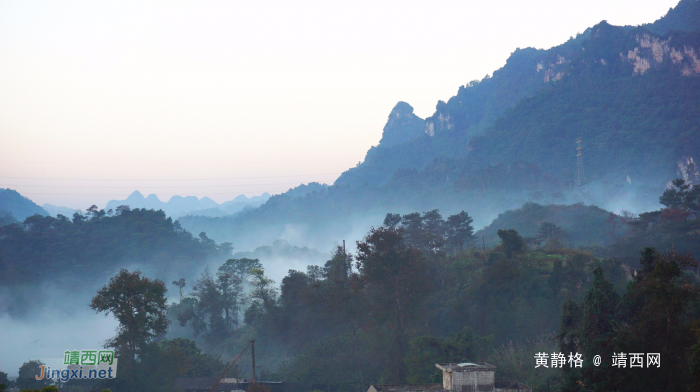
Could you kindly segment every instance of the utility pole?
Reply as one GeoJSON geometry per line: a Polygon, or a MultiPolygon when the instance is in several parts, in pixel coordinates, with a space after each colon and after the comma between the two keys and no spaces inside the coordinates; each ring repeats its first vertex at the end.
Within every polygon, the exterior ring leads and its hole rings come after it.
{"type": "Polygon", "coordinates": [[[251,340],[251,346],[252,366],[252,378],[251,383],[254,383],[256,378],[255,367],[255,357],[254,340],[251,340]]]}
{"type": "MultiPolygon", "coordinates": [[[[221,381],[229,372],[236,363],[238,359],[242,358],[241,357],[247,349],[248,345],[247,344],[244,348],[233,361],[223,372],[216,381],[213,385],[210,390],[210,392],[214,392],[218,390],[218,386],[221,381]]],[[[253,343],[249,340],[249,344],[253,343]]]]}

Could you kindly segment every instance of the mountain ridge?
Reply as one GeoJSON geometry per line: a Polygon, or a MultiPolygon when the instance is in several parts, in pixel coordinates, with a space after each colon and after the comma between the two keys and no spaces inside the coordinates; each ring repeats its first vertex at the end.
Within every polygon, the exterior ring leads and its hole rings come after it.
{"type": "MultiPolygon", "coordinates": [[[[615,45],[624,44],[624,33],[649,34],[646,41],[638,43],[642,50],[663,51],[669,40],[662,37],[672,32],[673,38],[688,41],[687,34],[680,31],[695,32],[700,31],[700,22],[687,15],[700,15],[700,2],[696,0],[682,0],[663,17],[654,22],[637,27],[627,26],[612,26],[604,21],[562,44],[546,50],[532,48],[516,49],[507,60],[504,66],[480,81],[473,81],[459,88],[458,93],[446,102],[438,101],[434,114],[424,120],[424,134],[398,143],[383,143],[389,127],[394,135],[402,131],[391,126],[394,114],[392,110],[379,145],[369,149],[363,162],[341,174],[335,185],[357,185],[365,183],[384,184],[400,169],[423,169],[436,158],[458,158],[468,155],[472,148],[469,144],[472,138],[482,135],[501,117],[523,99],[530,98],[547,89],[566,76],[582,49],[598,38],[595,34],[602,29],[615,28],[619,42],[609,42],[615,45]],[[657,40],[651,43],[652,36],[657,40]]],[[[685,47],[676,48],[666,56],[684,57],[680,62],[696,61],[700,48],[696,43],[690,49],[691,53],[684,53],[685,47]]],[[[648,56],[637,56],[627,69],[634,74],[657,63],[653,60],[649,63],[648,56]]],[[[697,73],[695,64],[687,65],[686,72],[697,73]]],[[[404,129],[403,134],[414,134],[414,130],[404,129]]]]}
{"type": "MultiPolygon", "coordinates": [[[[662,36],[643,27],[613,26],[603,21],[564,43],[547,50],[529,48],[517,49],[504,65],[491,76],[460,87],[457,96],[438,102],[435,113],[424,120],[411,117],[412,109],[408,103],[397,104],[389,115],[380,144],[369,149],[365,161],[343,173],[332,186],[295,199],[284,194],[273,197],[263,206],[235,217],[181,220],[183,226],[194,232],[205,231],[213,238],[249,246],[283,237],[290,227],[326,240],[349,237],[354,231],[348,227],[376,225],[387,211],[406,213],[439,208],[444,215],[466,210],[474,216],[475,225],[486,225],[502,211],[520,207],[527,202],[564,204],[583,202],[611,210],[656,208],[664,185],[683,171],[678,162],[700,155],[700,131],[692,120],[700,117],[700,78],[695,72],[695,62],[700,51],[700,33],[671,30],[662,36]],[[576,167],[576,138],[583,137],[584,161],[590,185],[581,190],[573,189],[576,167]],[[422,120],[424,126],[422,135],[417,130],[422,120]]],[[[696,0],[682,0],[679,6],[700,8],[696,0]]]]}
{"type": "Polygon", "coordinates": [[[195,196],[181,196],[177,195],[173,196],[166,202],[161,201],[156,194],[151,194],[145,197],[137,189],[124,200],[110,200],[105,207],[106,210],[115,209],[121,205],[127,205],[133,208],[142,208],[158,210],[163,210],[167,215],[176,217],[180,216],[201,214],[209,216],[222,216],[236,213],[247,207],[256,207],[267,201],[270,197],[269,193],[249,198],[244,195],[239,195],[235,199],[219,204],[210,198],[205,196],[200,199],[195,196]]]}

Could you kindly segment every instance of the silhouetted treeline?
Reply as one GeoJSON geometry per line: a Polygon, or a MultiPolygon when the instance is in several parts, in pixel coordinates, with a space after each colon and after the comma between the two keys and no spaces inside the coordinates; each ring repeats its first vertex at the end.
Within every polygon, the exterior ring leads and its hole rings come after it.
{"type": "Polygon", "coordinates": [[[192,270],[206,260],[214,257],[222,259],[229,255],[232,249],[229,244],[217,244],[203,233],[197,239],[161,211],[134,209],[124,206],[106,212],[93,206],[85,214],[75,213],[71,219],[61,215],[57,217],[34,215],[29,217],[21,224],[11,224],[0,227],[0,284],[16,284],[30,281],[35,283],[60,276],[70,276],[74,278],[93,276],[95,272],[118,268],[123,265],[138,264],[148,265],[156,271],[187,271],[192,270]]]}

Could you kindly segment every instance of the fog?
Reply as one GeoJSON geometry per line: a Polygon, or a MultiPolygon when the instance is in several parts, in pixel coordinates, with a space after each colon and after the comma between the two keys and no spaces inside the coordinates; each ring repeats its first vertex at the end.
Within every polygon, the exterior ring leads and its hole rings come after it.
{"type": "Polygon", "coordinates": [[[103,347],[106,340],[115,336],[118,322],[111,314],[97,313],[89,307],[90,301],[100,288],[109,283],[109,278],[117,274],[122,267],[132,272],[138,269],[148,278],[162,280],[168,289],[169,304],[179,296],[176,288],[169,282],[182,275],[194,277],[206,262],[192,271],[172,271],[162,272],[162,267],[157,268],[130,261],[123,261],[112,268],[97,276],[83,277],[77,275],[52,277],[51,282],[25,286],[0,287],[0,354],[0,371],[6,372],[11,376],[17,376],[19,368],[25,361],[39,359],[48,364],[47,360],[62,359],[65,350],[99,349],[103,347]]]}
{"type": "MultiPolygon", "coordinates": [[[[151,266],[127,260],[121,262],[99,276],[82,279],[78,277],[54,277],[52,282],[34,286],[0,288],[0,323],[3,332],[0,336],[0,370],[17,377],[19,367],[27,360],[61,358],[64,350],[101,348],[106,339],[114,336],[117,323],[113,317],[97,314],[89,308],[90,299],[121,267],[131,270],[140,269],[146,277],[164,280],[168,290],[169,302],[176,302],[179,294],[171,282],[184,277],[188,283],[182,294],[188,295],[195,280],[207,265],[213,273],[226,261],[212,259],[186,270],[175,271],[165,266],[151,266]]],[[[433,201],[417,203],[417,207],[397,204],[393,207],[379,207],[370,211],[349,213],[341,221],[332,216],[313,217],[306,223],[276,221],[257,223],[248,230],[239,231],[235,238],[227,231],[208,231],[208,235],[219,242],[234,240],[236,246],[232,258],[256,258],[260,260],[267,276],[273,279],[278,287],[290,270],[306,271],[308,265],[324,265],[337,246],[342,246],[344,239],[348,253],[353,254],[356,250],[356,241],[361,241],[371,228],[380,226],[386,213],[424,212],[438,207],[444,218],[461,210],[467,211],[474,219],[473,227],[478,230],[488,225],[501,213],[509,209],[520,208],[525,202],[552,203],[556,201],[548,196],[541,200],[533,200],[529,194],[502,195],[484,200],[477,198],[453,198],[447,201],[433,201]]],[[[586,189],[567,193],[555,204],[592,204],[617,213],[626,210],[636,213],[659,209],[658,198],[663,190],[628,182],[613,187],[608,184],[592,182],[586,189]]],[[[183,336],[192,337],[191,328],[172,325],[168,337],[183,336]]]]}
{"type": "Polygon", "coordinates": [[[7,372],[10,377],[18,376],[18,370],[23,363],[29,360],[39,359],[48,364],[47,359],[58,358],[62,360],[64,351],[69,350],[96,349],[102,348],[105,341],[114,336],[118,323],[111,315],[97,314],[89,308],[89,297],[94,292],[89,285],[74,285],[72,289],[47,286],[34,290],[30,298],[24,297],[22,293],[11,293],[5,288],[0,295],[0,328],[2,332],[0,336],[0,371],[7,372]],[[9,301],[23,303],[22,313],[15,308],[12,313],[7,311],[9,301]],[[28,304],[25,300],[32,300],[28,304]]]}

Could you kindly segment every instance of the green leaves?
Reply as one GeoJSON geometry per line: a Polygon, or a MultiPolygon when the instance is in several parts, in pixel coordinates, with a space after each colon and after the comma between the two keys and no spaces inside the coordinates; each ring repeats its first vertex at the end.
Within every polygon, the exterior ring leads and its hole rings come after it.
{"type": "Polygon", "coordinates": [[[525,244],[522,238],[518,233],[518,232],[512,229],[502,230],[504,229],[498,229],[497,235],[501,238],[502,242],[502,247],[506,255],[506,257],[510,258],[515,254],[521,253],[526,250],[525,244]]]}
{"type": "Polygon", "coordinates": [[[159,280],[152,280],[142,275],[141,271],[130,272],[122,268],[119,273],[110,279],[109,283],[101,288],[91,302],[90,307],[97,312],[111,313],[120,324],[117,331],[117,336],[107,341],[106,347],[114,347],[122,358],[133,361],[134,357],[140,352],[143,347],[155,338],[162,336],[166,333],[169,322],[166,317],[167,305],[165,296],[167,289],[164,283],[159,280]]]}

